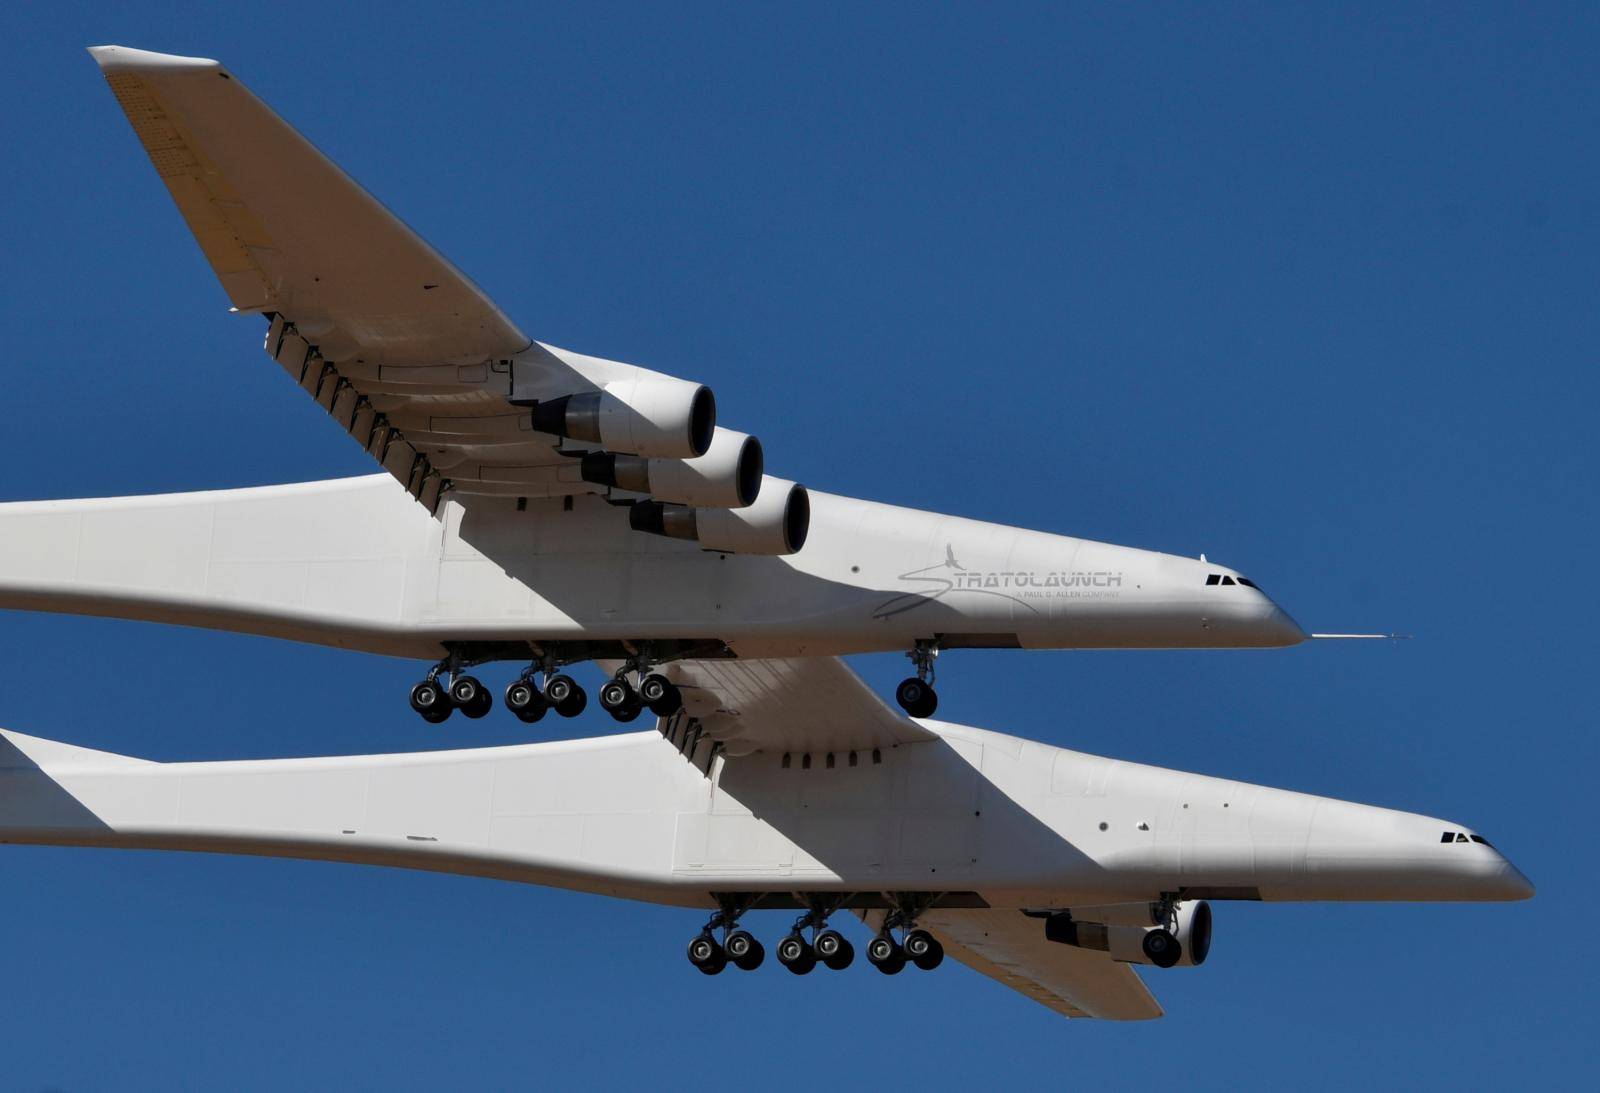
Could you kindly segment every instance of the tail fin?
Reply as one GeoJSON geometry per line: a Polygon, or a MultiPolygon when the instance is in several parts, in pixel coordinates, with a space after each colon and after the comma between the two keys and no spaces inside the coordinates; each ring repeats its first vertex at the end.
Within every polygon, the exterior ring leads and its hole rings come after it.
{"type": "Polygon", "coordinates": [[[0,771],[35,769],[49,773],[122,767],[130,765],[154,765],[150,761],[109,752],[98,751],[0,729],[0,771]]]}

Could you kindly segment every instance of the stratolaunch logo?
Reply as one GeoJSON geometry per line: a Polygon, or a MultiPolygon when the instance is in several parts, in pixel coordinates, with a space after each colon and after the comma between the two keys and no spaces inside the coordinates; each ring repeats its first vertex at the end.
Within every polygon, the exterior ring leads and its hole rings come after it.
{"type": "Polygon", "coordinates": [[[873,618],[883,619],[909,611],[957,593],[993,596],[1008,600],[1038,614],[1039,610],[1032,601],[1054,598],[1109,598],[1118,596],[1124,575],[1113,571],[983,571],[968,569],[958,562],[948,544],[945,560],[935,565],[901,574],[899,581],[928,586],[894,596],[874,609],[873,618]]]}

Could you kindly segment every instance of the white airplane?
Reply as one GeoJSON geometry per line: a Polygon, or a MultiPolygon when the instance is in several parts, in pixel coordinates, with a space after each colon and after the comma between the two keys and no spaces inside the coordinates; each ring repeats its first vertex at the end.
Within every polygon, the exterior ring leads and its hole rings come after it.
{"type": "Polygon", "coordinates": [[[90,50],[237,312],[266,317],[266,352],[388,472],[364,478],[233,491],[0,505],[0,607],[118,616],[247,632],[438,662],[411,694],[413,708],[431,720],[488,712],[490,692],[465,669],[493,659],[525,662],[504,700],[523,721],[581,712],[588,698],[562,666],[602,656],[621,664],[598,698],[618,720],[674,711],[678,698],[660,666],[681,659],[802,657],[905,650],[916,667],[896,696],[915,717],[934,713],[933,659],[950,648],[1281,647],[1309,636],[1247,577],[1215,563],[828,495],[765,474],[759,441],[716,425],[715,399],[705,385],[531,341],[470,281],[265,106],[218,62],[108,46],[90,50]]]}
{"type": "Polygon", "coordinates": [[[839,910],[860,915],[872,930],[865,957],[882,972],[935,968],[946,954],[1069,1017],[1145,1020],[1163,1012],[1132,966],[1199,966],[1210,952],[1213,900],[1505,901],[1529,898],[1533,885],[1480,835],[1460,823],[1091,756],[982,730],[905,718],[889,709],[836,658],[683,662],[668,666],[685,704],[652,732],[479,750],[242,762],[156,763],[0,732],[0,842],[223,852],[367,863],[497,878],[714,911],[687,955],[706,974],[762,964],[764,946],[739,920],[752,908],[794,908],[802,912],[774,954],[793,973],[850,965],[854,946],[829,920],[839,910]]]}

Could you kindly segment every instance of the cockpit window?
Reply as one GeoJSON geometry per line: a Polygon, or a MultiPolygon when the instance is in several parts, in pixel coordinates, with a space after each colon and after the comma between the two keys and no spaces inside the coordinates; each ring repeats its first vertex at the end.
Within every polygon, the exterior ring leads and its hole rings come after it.
{"type": "Polygon", "coordinates": [[[1224,585],[1228,586],[1239,585],[1259,590],[1258,586],[1251,579],[1217,573],[1207,574],[1205,582],[1207,586],[1224,585]]]}
{"type": "Polygon", "coordinates": [[[1443,831],[1441,838],[1441,843],[1475,843],[1483,845],[1492,849],[1492,845],[1487,839],[1480,835],[1453,831],[1443,831]]]}
{"type": "Polygon", "coordinates": [[[1259,588],[1252,580],[1243,577],[1239,577],[1237,582],[1241,585],[1253,588],[1259,588]]]}
{"type": "Polygon", "coordinates": [[[1206,583],[1208,586],[1212,586],[1220,584],[1222,575],[1214,573],[1208,575],[1206,579],[1206,583]]]}

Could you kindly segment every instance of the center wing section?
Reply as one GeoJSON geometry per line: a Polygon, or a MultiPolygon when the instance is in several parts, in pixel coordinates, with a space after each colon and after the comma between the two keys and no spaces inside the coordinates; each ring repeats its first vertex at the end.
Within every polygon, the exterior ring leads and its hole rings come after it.
{"type": "Polygon", "coordinates": [[[697,731],[722,745],[723,753],[734,758],[758,752],[794,754],[801,761],[849,763],[851,754],[938,739],[934,733],[889,708],[842,660],[830,656],[786,659],[680,661],[669,666],[667,673],[683,693],[685,725],[668,731],[697,731]]]}

